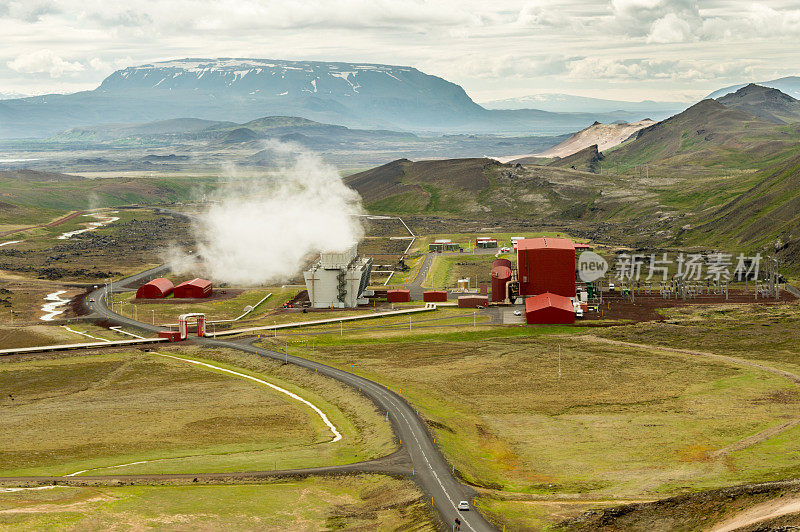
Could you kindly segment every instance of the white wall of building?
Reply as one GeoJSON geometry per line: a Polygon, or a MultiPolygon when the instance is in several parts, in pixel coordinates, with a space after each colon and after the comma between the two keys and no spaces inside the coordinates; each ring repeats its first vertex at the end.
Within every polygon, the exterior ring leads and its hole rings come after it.
{"type": "Polygon", "coordinates": [[[351,308],[357,306],[359,297],[368,284],[373,259],[363,258],[357,258],[357,249],[355,244],[351,249],[340,253],[323,253],[318,261],[308,270],[304,274],[305,281],[312,307],[317,308],[351,308]],[[340,293],[340,284],[342,289],[340,293]]]}

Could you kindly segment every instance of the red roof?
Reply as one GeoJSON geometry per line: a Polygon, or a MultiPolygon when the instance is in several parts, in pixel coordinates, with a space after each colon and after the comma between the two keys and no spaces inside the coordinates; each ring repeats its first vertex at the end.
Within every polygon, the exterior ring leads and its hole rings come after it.
{"type": "Polygon", "coordinates": [[[570,312],[574,312],[574,306],[570,298],[547,292],[531,297],[525,299],[526,313],[548,308],[556,308],[570,312]]]}
{"type": "Polygon", "coordinates": [[[530,239],[525,239],[518,241],[518,250],[537,249],[552,249],[573,250],[576,248],[570,239],[560,238],[532,238],[530,239]]]}
{"type": "Polygon", "coordinates": [[[165,278],[156,278],[141,286],[137,291],[136,297],[139,298],[165,297],[173,292],[174,286],[170,280],[165,278]]]}
{"type": "Polygon", "coordinates": [[[193,279],[185,281],[181,283],[175,288],[182,287],[191,286],[200,288],[204,289],[211,286],[213,284],[209,281],[204,279],[198,278],[193,279]]]}
{"type": "Polygon", "coordinates": [[[575,243],[574,245],[575,249],[591,249],[592,247],[592,245],[587,243],[575,243]]]}

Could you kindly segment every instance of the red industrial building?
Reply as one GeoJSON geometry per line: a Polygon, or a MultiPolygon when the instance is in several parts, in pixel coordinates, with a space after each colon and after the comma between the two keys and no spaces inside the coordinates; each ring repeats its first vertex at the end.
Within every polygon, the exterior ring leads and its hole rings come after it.
{"type": "Polygon", "coordinates": [[[168,297],[172,293],[175,288],[172,282],[165,278],[156,278],[143,285],[137,290],[136,297],[138,299],[152,299],[168,297]]]}
{"type": "Polygon", "coordinates": [[[213,287],[211,282],[204,279],[197,278],[181,283],[174,288],[174,298],[202,298],[209,297],[212,293],[213,287]]]}
{"type": "Polygon", "coordinates": [[[440,291],[436,290],[423,291],[423,302],[447,302],[447,292],[443,290],[440,291]]]}
{"type": "Polygon", "coordinates": [[[476,308],[480,306],[484,307],[488,306],[488,296],[472,295],[462,296],[458,297],[458,308],[476,308]]]}
{"type": "Polygon", "coordinates": [[[493,267],[491,271],[492,287],[492,292],[491,294],[492,302],[503,302],[506,298],[506,287],[512,276],[512,271],[509,266],[502,265],[498,265],[493,267]]]}
{"type": "Polygon", "coordinates": [[[396,289],[392,290],[387,290],[387,302],[391,303],[395,303],[410,302],[410,290],[404,289],[396,289]]]}
{"type": "Polygon", "coordinates": [[[527,298],[525,301],[526,324],[572,324],[575,320],[575,313],[572,300],[566,297],[548,292],[527,298]]]}
{"type": "Polygon", "coordinates": [[[560,238],[534,238],[519,240],[517,250],[518,278],[520,285],[520,294],[524,296],[543,294],[547,292],[570,298],[576,295],[575,272],[575,248],[571,240],[560,238]]]}

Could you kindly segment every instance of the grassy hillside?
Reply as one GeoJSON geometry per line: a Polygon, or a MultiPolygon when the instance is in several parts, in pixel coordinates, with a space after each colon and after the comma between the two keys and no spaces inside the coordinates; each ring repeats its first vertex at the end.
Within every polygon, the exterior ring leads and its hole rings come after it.
{"type": "Polygon", "coordinates": [[[33,207],[61,211],[91,208],[97,206],[116,206],[135,203],[150,204],[186,200],[196,196],[202,186],[212,186],[215,182],[211,180],[204,182],[195,177],[124,178],[88,179],[69,175],[40,172],[22,171],[18,172],[0,172],[0,188],[3,202],[19,206],[33,207]]]}
{"type": "Polygon", "coordinates": [[[636,165],[655,164],[659,172],[672,174],[689,173],[707,168],[722,171],[729,169],[763,169],[765,165],[779,162],[789,156],[787,150],[794,146],[800,136],[800,125],[779,125],[758,118],[741,110],[726,106],[714,100],[703,100],[680,114],[641,130],[635,138],[606,153],[605,169],[623,171],[636,165]]]}
{"type": "Polygon", "coordinates": [[[800,101],[776,89],[750,84],[735,92],[721,97],[717,101],[725,106],[743,111],[760,119],[779,124],[796,122],[800,121],[800,101]]]}
{"type": "Polygon", "coordinates": [[[370,170],[349,176],[345,182],[360,193],[368,205],[375,210],[401,212],[458,212],[479,210],[478,198],[489,188],[492,180],[491,176],[506,166],[489,159],[458,159],[412,162],[404,158],[370,170]]]}
{"type": "Polygon", "coordinates": [[[795,155],[787,161],[754,175],[755,185],[709,215],[701,224],[686,235],[687,241],[698,242],[731,242],[752,249],[764,249],[778,252],[788,263],[800,264],[800,151],[796,150],[795,155]]]}
{"type": "Polygon", "coordinates": [[[469,215],[478,218],[491,214],[537,220],[553,218],[575,218],[575,212],[583,212],[599,197],[601,186],[616,187],[619,183],[613,178],[600,178],[591,174],[568,169],[500,163],[492,159],[475,158],[411,162],[403,159],[347,177],[344,182],[361,194],[368,208],[373,212],[435,214],[442,215],[454,214],[469,215]]]}

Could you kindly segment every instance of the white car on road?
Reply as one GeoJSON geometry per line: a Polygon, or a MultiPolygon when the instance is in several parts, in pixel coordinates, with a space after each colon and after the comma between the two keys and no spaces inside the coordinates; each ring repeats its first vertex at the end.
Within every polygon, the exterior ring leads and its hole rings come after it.
{"type": "Polygon", "coordinates": [[[469,501],[460,501],[458,505],[458,510],[462,511],[466,511],[470,510],[470,506],[468,502],[469,501]]]}

